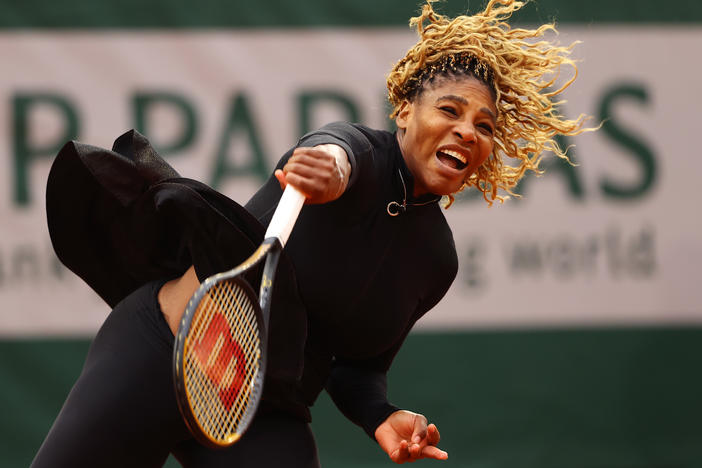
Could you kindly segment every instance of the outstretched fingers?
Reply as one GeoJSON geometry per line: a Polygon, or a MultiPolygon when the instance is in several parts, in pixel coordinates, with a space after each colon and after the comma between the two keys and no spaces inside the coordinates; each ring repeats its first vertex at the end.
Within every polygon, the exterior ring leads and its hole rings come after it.
{"type": "Polygon", "coordinates": [[[448,459],[448,453],[444,451],[433,445],[427,445],[422,451],[422,458],[430,458],[440,460],[444,460],[448,459]]]}

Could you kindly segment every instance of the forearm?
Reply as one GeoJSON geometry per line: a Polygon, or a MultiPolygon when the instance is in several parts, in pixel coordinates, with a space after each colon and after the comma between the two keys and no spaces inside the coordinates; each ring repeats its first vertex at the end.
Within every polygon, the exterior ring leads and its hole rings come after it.
{"type": "Polygon", "coordinates": [[[375,430],[387,417],[398,409],[387,400],[387,382],[386,373],[379,371],[343,364],[336,364],[333,368],[326,386],[327,391],[336,405],[347,418],[364,429],[371,438],[375,439],[375,430]]]}

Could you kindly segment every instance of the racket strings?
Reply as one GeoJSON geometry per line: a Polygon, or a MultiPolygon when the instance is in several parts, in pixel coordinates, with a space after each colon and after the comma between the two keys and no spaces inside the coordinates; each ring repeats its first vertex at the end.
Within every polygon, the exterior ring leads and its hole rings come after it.
{"type": "MultiPolygon", "coordinates": [[[[230,411],[229,418],[224,420],[218,420],[216,415],[209,415],[214,426],[218,426],[221,430],[222,434],[218,434],[216,430],[212,432],[215,437],[224,436],[229,432],[236,429],[238,422],[241,418],[241,412],[246,406],[249,393],[247,389],[234,388],[235,391],[243,390],[240,398],[234,399],[239,403],[232,411],[231,404],[224,407],[230,411]]],[[[242,369],[238,369],[238,372],[231,367],[237,364],[241,361],[241,355],[234,359],[229,359],[228,366],[208,367],[210,382],[201,379],[197,388],[201,390],[209,386],[208,384],[216,383],[226,376],[228,372],[232,373],[231,378],[222,382],[218,385],[220,389],[225,388],[227,384],[231,383],[232,378],[237,378],[241,379],[243,373],[242,369]],[[213,368],[215,372],[212,372],[213,368]]],[[[218,288],[205,305],[212,310],[212,302],[220,304],[235,301],[238,308],[241,309],[241,292],[232,297],[230,288],[218,288]]],[[[222,329],[223,327],[230,328],[220,319],[213,328],[207,331],[207,334],[217,336],[217,344],[210,350],[206,350],[221,357],[221,345],[226,335],[222,329]]],[[[241,320],[236,320],[232,330],[239,332],[236,333],[235,342],[242,342],[242,336],[249,332],[251,327],[241,326],[241,320]]],[[[217,399],[217,392],[210,391],[208,394],[209,399],[217,399]]],[[[249,349],[255,342],[249,340],[249,349]]],[[[244,353],[249,354],[251,350],[247,349],[244,353]]],[[[213,408],[210,406],[202,409],[203,410],[213,408]]],[[[228,401],[223,399],[222,404],[228,401]]],[[[222,396],[220,391],[220,398],[222,396]]]]}
{"type": "MultiPolygon", "coordinates": [[[[243,345],[242,349],[244,356],[250,356],[254,355],[255,359],[246,359],[246,364],[248,367],[243,373],[250,376],[251,364],[256,364],[256,372],[260,351],[256,357],[255,352],[260,349],[260,341],[248,339],[253,334],[257,334],[257,329],[255,320],[238,320],[232,327],[235,336],[234,340],[243,345]]],[[[242,392],[241,397],[236,399],[233,405],[233,415],[229,422],[229,426],[233,428],[234,421],[240,421],[243,416],[243,412],[248,406],[251,391],[242,392]]],[[[226,301],[233,301],[237,307],[243,308],[244,304],[248,305],[248,298],[242,288],[227,288],[227,290],[222,292],[226,294],[226,301]]],[[[233,374],[229,370],[228,375],[232,381],[242,374],[240,373],[233,374]]],[[[233,361],[230,361],[230,367],[234,365],[233,361]]],[[[236,319],[242,318],[237,315],[236,319]]],[[[252,306],[250,311],[254,312],[252,306]]]]}
{"type": "Polygon", "coordinates": [[[212,286],[200,300],[184,348],[184,381],[190,406],[202,430],[213,440],[220,443],[228,443],[239,436],[238,429],[245,420],[251,417],[249,409],[251,396],[260,390],[262,378],[259,374],[261,343],[254,306],[245,290],[233,281],[221,281],[212,286]]]}

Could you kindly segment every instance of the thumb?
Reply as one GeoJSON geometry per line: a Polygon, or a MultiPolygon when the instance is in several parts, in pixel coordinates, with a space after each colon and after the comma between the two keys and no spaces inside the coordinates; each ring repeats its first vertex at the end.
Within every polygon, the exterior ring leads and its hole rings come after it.
{"type": "Polygon", "coordinates": [[[417,444],[426,438],[427,434],[427,421],[425,417],[421,414],[417,414],[414,419],[414,426],[412,438],[412,442],[417,444]]]}
{"type": "Polygon", "coordinates": [[[282,190],[285,190],[287,183],[286,179],[285,174],[281,169],[277,169],[276,171],[275,169],[274,175],[278,181],[282,190]]]}

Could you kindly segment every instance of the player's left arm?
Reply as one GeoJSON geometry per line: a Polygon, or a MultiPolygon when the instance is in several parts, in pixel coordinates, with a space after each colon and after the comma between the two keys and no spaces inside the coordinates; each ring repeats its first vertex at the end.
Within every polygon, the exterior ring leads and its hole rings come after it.
{"type": "Polygon", "coordinates": [[[335,359],[325,388],[336,405],[349,420],[362,427],[370,437],[375,439],[381,447],[394,462],[403,463],[425,458],[444,460],[448,458],[448,454],[436,446],[441,438],[436,425],[429,423],[424,415],[400,409],[389,402],[387,396],[387,372],[413,325],[422,315],[436,305],[445,294],[457,272],[453,268],[441,282],[431,289],[420,302],[414,315],[407,325],[403,334],[394,345],[378,356],[362,360],[335,359]]]}
{"type": "Polygon", "coordinates": [[[424,415],[400,409],[390,403],[387,398],[387,372],[371,367],[381,360],[352,361],[336,359],[325,388],[335,404],[347,418],[364,429],[366,433],[377,441],[379,445],[395,463],[402,463],[425,458],[444,459],[448,457],[447,453],[436,447],[440,439],[439,432],[434,424],[429,424],[424,415]]]}

